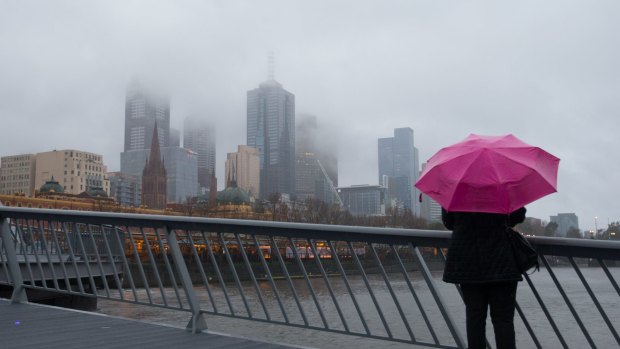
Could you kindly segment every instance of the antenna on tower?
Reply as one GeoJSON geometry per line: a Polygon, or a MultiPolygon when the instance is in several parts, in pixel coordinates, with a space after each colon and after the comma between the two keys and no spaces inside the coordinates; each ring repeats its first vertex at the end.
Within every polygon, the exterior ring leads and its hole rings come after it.
{"type": "Polygon", "coordinates": [[[271,80],[275,80],[275,59],[273,50],[271,50],[270,52],[269,50],[268,63],[268,79],[271,80]]]}

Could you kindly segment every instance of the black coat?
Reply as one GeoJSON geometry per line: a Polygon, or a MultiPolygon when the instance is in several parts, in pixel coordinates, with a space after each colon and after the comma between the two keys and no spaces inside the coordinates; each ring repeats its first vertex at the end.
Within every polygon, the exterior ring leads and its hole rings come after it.
{"type": "Polygon", "coordinates": [[[524,221],[526,209],[521,208],[508,215],[487,213],[461,212],[448,212],[442,209],[442,217],[444,225],[453,232],[447,254],[447,259],[444,271],[443,281],[451,283],[481,283],[500,282],[521,281],[522,277],[516,265],[505,230],[507,225],[511,227],[524,221]]]}

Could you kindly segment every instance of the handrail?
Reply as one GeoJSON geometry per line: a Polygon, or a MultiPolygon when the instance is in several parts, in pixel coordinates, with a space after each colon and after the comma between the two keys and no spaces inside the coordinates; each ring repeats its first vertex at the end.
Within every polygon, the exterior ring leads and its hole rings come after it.
{"type": "MultiPolygon", "coordinates": [[[[444,231],[323,225],[296,223],[38,209],[0,206],[1,237],[0,256],[0,282],[14,285],[13,301],[24,301],[27,289],[98,298],[179,310],[191,313],[188,329],[195,332],[206,328],[206,315],[225,316],[441,348],[464,348],[463,326],[449,309],[454,309],[454,289],[434,280],[432,270],[441,270],[451,232],[444,231]]],[[[611,296],[615,303],[620,293],[615,269],[610,270],[605,260],[620,261],[620,241],[528,237],[538,251],[543,267],[542,272],[530,276],[520,285],[519,302],[528,302],[528,310],[518,305],[517,311],[533,346],[541,348],[552,343],[565,347],[574,342],[593,347],[603,344],[620,345],[620,340],[613,319],[618,317],[606,304],[611,296]],[[548,292],[540,290],[551,282],[571,313],[559,315],[550,305],[548,292]],[[603,299],[583,270],[588,265],[595,267],[608,281],[603,299]],[[562,277],[571,267],[589,298],[575,296],[562,277]],[[600,331],[592,331],[590,320],[584,320],[585,315],[595,317],[607,329],[608,337],[600,337],[600,331]],[[541,336],[540,324],[546,322],[556,337],[541,336]],[[590,314],[575,307],[585,300],[591,300],[590,314]],[[543,311],[535,314],[530,311],[537,306],[543,311]]]]}

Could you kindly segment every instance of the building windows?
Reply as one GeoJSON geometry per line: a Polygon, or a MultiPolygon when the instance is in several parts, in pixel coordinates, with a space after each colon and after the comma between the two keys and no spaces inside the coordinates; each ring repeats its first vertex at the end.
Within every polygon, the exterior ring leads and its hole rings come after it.
{"type": "Polygon", "coordinates": [[[145,129],[144,125],[139,127],[135,127],[131,128],[130,133],[130,149],[142,149],[145,142],[145,129]]]}
{"type": "Polygon", "coordinates": [[[145,117],[146,101],[143,99],[135,99],[131,101],[130,110],[131,119],[132,118],[140,118],[145,117]]]}

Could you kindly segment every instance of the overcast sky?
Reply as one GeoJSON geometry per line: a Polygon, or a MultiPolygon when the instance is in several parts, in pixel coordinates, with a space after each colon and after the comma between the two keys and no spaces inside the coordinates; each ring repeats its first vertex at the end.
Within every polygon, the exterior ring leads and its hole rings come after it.
{"type": "Polygon", "coordinates": [[[411,127],[423,162],[441,147],[460,141],[470,133],[493,135],[511,133],[561,158],[558,192],[528,206],[530,216],[546,219],[560,212],[576,212],[582,229],[593,229],[596,215],[599,228],[620,219],[619,189],[620,113],[620,1],[316,1],[23,1],[1,0],[0,5],[0,156],[72,148],[102,154],[109,170],[119,170],[124,133],[124,104],[126,84],[137,74],[160,80],[171,93],[171,125],[180,130],[186,115],[199,115],[217,124],[217,174],[222,184],[225,155],[246,141],[246,92],[268,78],[268,51],[275,52],[275,78],[296,96],[296,112],[316,115],[319,125],[338,132],[339,185],[377,184],[377,138],[393,136],[393,128],[411,127]]]}

